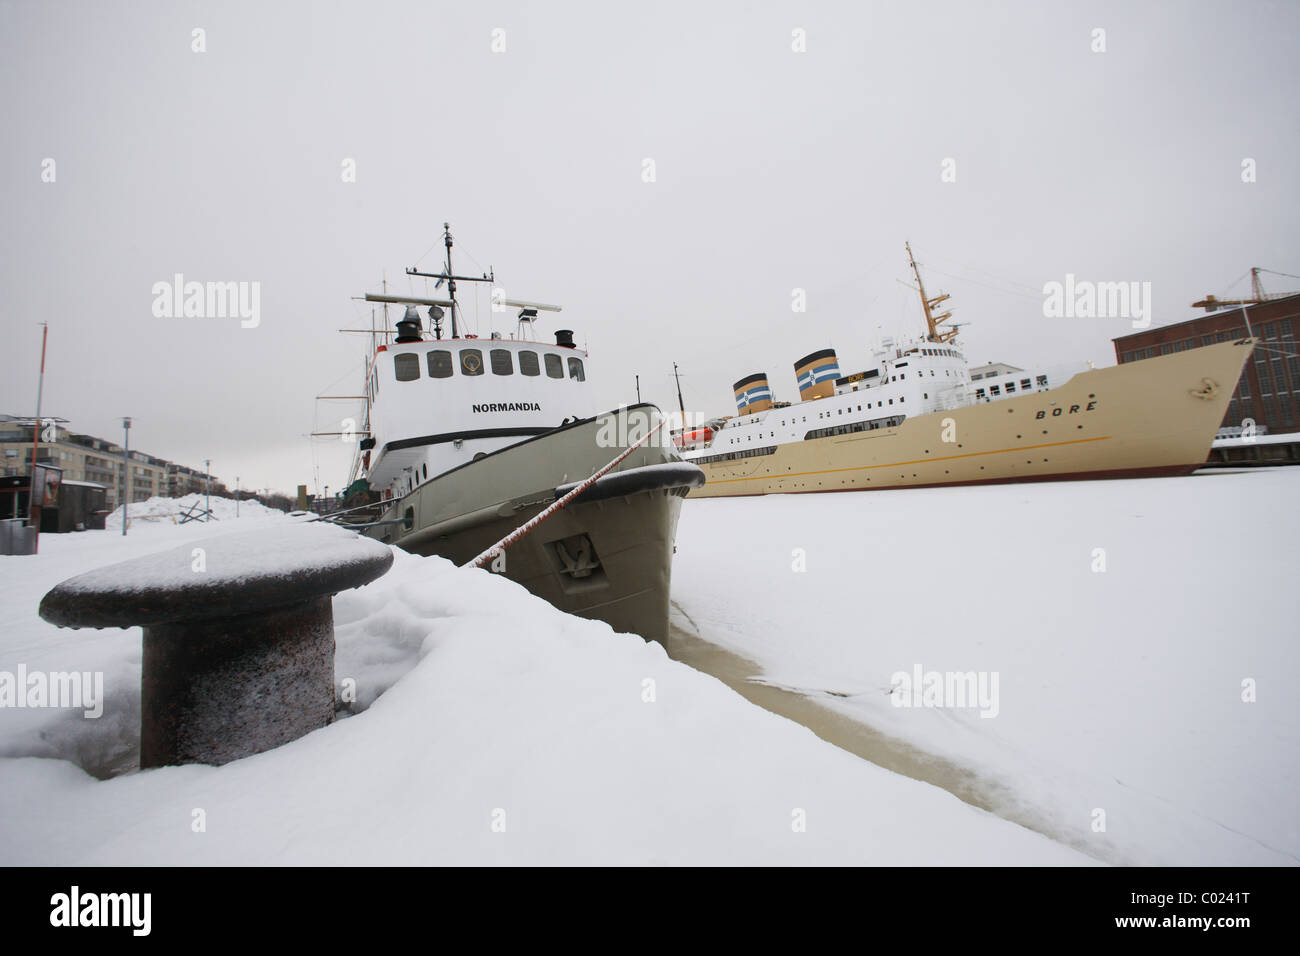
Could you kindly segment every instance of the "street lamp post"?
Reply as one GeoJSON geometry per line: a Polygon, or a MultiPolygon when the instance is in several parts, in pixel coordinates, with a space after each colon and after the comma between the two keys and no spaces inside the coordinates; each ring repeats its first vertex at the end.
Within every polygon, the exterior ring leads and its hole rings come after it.
{"type": "Polygon", "coordinates": [[[240,500],[239,483],[239,476],[236,476],[236,499],[235,497],[236,505],[236,517],[239,518],[239,504],[240,500]]]}
{"type": "Polygon", "coordinates": [[[207,512],[204,521],[211,521],[210,498],[210,460],[205,458],[205,511],[207,512]]]}
{"type": "Polygon", "coordinates": [[[122,535],[127,536],[127,513],[129,509],[130,485],[129,430],[133,421],[130,417],[123,417],[124,439],[123,503],[122,535]]]}

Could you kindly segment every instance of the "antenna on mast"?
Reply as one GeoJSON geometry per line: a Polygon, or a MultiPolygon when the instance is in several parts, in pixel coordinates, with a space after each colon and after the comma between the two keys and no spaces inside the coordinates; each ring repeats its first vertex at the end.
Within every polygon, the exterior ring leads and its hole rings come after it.
{"type": "Polygon", "coordinates": [[[948,311],[936,316],[933,311],[935,307],[949,298],[949,294],[943,294],[932,299],[927,299],[917,264],[910,248],[910,242],[904,242],[909,258],[909,262],[917,281],[917,289],[921,298],[923,314],[926,320],[928,340],[935,343],[945,343],[956,337],[958,330],[954,327],[940,329],[939,325],[952,317],[952,312],[948,311]]]}
{"type": "Polygon", "coordinates": [[[424,273],[412,267],[406,269],[407,275],[436,279],[435,289],[441,286],[443,281],[448,282],[448,296],[451,313],[451,339],[459,338],[458,319],[459,306],[456,297],[456,281],[494,282],[494,275],[492,271],[479,277],[458,276],[453,273],[451,255],[453,244],[449,223],[444,221],[444,241],[446,249],[445,269],[443,273],[424,273]]]}
{"type": "Polygon", "coordinates": [[[451,256],[453,240],[450,234],[449,222],[444,222],[444,236],[446,251],[445,274],[447,278],[449,295],[451,302],[451,339],[458,339],[457,308],[455,278],[452,272],[452,265],[451,256]]]}

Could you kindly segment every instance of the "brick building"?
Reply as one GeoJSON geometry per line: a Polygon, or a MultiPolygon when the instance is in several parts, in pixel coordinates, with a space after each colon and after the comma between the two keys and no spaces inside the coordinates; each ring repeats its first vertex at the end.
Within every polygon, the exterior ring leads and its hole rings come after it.
{"type": "Polygon", "coordinates": [[[1270,300],[1256,305],[1213,312],[1201,317],[1124,336],[1114,340],[1117,361],[1122,364],[1224,341],[1239,339],[1251,334],[1260,341],[1248,362],[1235,390],[1222,425],[1226,427],[1240,426],[1246,418],[1274,434],[1300,431],[1300,353],[1297,349],[1296,335],[1300,332],[1300,298],[1299,294],[1270,300]]]}

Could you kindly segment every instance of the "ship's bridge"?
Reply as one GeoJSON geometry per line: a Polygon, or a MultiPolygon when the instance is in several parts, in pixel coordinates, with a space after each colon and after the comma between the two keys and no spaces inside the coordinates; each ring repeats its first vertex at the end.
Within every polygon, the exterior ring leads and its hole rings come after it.
{"type": "Polygon", "coordinates": [[[556,345],[515,339],[473,337],[388,344],[377,349],[367,380],[370,411],[372,463],[368,475],[372,489],[403,495],[429,478],[530,436],[541,434],[569,421],[595,414],[587,383],[587,353],[573,346],[571,333],[558,332],[556,345]]]}

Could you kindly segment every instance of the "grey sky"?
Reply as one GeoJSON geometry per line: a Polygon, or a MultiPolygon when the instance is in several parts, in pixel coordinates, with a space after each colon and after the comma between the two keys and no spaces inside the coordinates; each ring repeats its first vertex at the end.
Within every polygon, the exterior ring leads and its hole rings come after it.
{"type": "MultiPolygon", "coordinates": [[[[792,361],[819,347],[835,346],[845,372],[865,367],[874,336],[920,329],[902,242],[910,238],[932,295],[947,290],[971,361],[1113,363],[1112,337],[1131,331],[1128,319],[1044,319],[1041,286],[1063,278],[1151,281],[1156,325],[1191,317],[1190,301],[1226,288],[1253,264],[1300,274],[1297,180],[1300,5],[1293,3],[316,3],[0,3],[0,207],[0,304],[4,325],[0,412],[33,413],[41,319],[51,322],[44,409],[79,431],[115,438],[121,415],[133,415],[132,446],[262,488],[341,482],[348,457],[340,443],[307,440],[312,427],[335,431],[349,406],[314,403],[316,393],[356,393],[364,339],[334,332],[370,320],[354,296],[380,285],[413,290],[402,270],[436,244],[443,219],[452,221],[460,270],[492,267],[510,296],[563,303],[565,313],[538,328],[572,327],[592,351],[592,377],[605,406],[632,399],[636,373],[645,398],[672,408],[671,363],[680,363],[687,406],[713,415],[732,411],[731,382],[766,369],[779,399],[795,398],[792,361]],[[151,286],[178,273],[191,280],[261,282],[261,326],[244,330],[236,319],[155,319],[151,286]],[[791,313],[793,288],[807,289],[808,312],[791,313]],[[1257,183],[1241,182],[1241,161],[1257,161],[1257,183]],[[941,182],[941,162],[956,159],[957,182],[941,182]],[[191,52],[193,28],[206,30],[206,53],[191,52]],[[1106,29],[1106,53],[1090,51],[1095,27],[1106,29]],[[806,30],[807,53],[791,51],[793,29],[806,30]],[[642,159],[655,160],[657,182],[642,182],[642,159]],[[357,182],[342,182],[344,159],[356,159],[357,182]],[[56,160],[57,181],[42,182],[43,159],[56,160]],[[505,30],[506,52],[491,52],[494,27],[505,30]]],[[[493,328],[486,299],[464,298],[471,331],[493,328]]],[[[1272,279],[1271,291],[1300,287],[1300,280],[1272,279]]]]}

